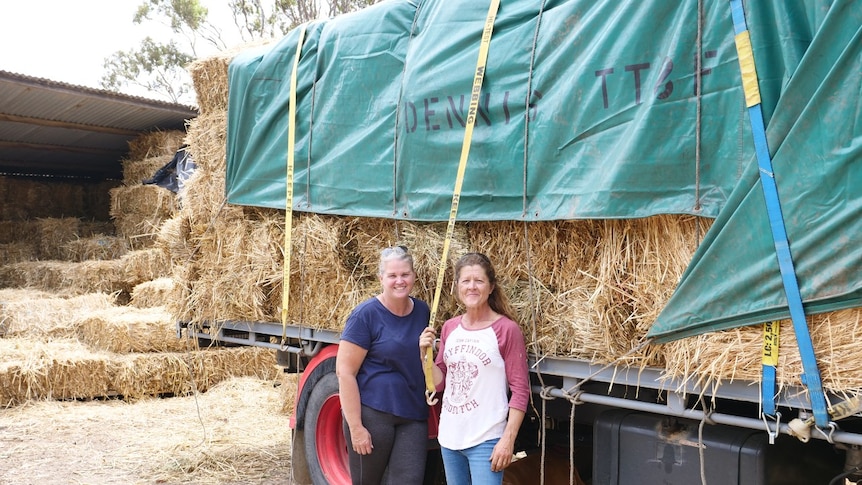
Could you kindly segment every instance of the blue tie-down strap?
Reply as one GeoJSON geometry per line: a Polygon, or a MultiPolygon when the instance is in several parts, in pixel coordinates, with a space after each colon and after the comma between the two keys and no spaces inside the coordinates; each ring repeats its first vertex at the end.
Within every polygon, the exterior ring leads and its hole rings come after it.
{"type": "MultiPolygon", "coordinates": [[[[808,391],[816,426],[823,428],[828,426],[829,416],[813,346],[808,329],[783,218],[763,121],[761,105],[757,103],[749,106],[749,114],[761,182],[769,221],[792,322],[798,345],[803,367],[802,380],[808,391]]],[[[730,0],[735,34],[738,36],[747,31],[742,0],[730,0]]],[[[774,398],[773,391],[766,392],[766,368],[763,382],[764,413],[769,405],[774,412],[774,398]]]]}

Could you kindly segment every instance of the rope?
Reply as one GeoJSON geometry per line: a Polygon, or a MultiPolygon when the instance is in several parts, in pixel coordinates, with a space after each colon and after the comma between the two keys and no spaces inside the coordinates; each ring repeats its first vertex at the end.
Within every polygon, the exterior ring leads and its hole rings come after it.
{"type": "Polygon", "coordinates": [[[542,18],[544,13],[546,0],[542,0],[537,17],[535,29],[532,42],[527,83],[527,89],[525,97],[525,103],[524,144],[523,171],[522,179],[523,183],[522,192],[522,217],[526,217],[527,211],[527,195],[528,191],[527,184],[527,174],[529,147],[530,99],[532,92],[533,69],[535,61],[537,47],[542,18]]]}
{"type": "MultiPolygon", "coordinates": [[[[703,4],[702,0],[698,0],[697,8],[698,10],[697,35],[696,44],[697,48],[696,63],[696,118],[695,183],[695,200],[694,210],[697,214],[702,210],[700,198],[701,166],[701,145],[702,123],[702,66],[703,44],[702,28],[703,24],[703,4]]],[[[702,237],[702,231],[700,218],[695,218],[695,237],[698,247],[702,237]]]]}
{"type": "MultiPolygon", "coordinates": [[[[529,287],[529,293],[531,324],[531,345],[535,356],[540,357],[541,351],[538,342],[537,319],[535,308],[535,297],[533,279],[533,271],[531,247],[529,240],[529,231],[527,221],[528,167],[529,145],[530,101],[532,90],[533,71],[541,24],[546,2],[542,0],[537,16],[536,25],[532,42],[525,100],[524,123],[524,144],[522,178],[522,215],[525,219],[523,225],[529,287]]],[[[541,469],[542,473],[541,478],[544,484],[545,441],[546,437],[544,409],[546,399],[553,399],[548,393],[542,396],[543,402],[543,418],[539,430],[542,447],[541,469]]],[[[535,373],[542,388],[550,390],[546,385],[541,371],[537,368],[535,373]]],[[[533,411],[536,412],[532,392],[530,401],[533,411]]]]}
{"type": "MultiPolygon", "coordinates": [[[[541,353],[538,346],[535,304],[531,251],[529,241],[527,221],[527,193],[529,138],[530,106],[530,100],[532,88],[533,69],[542,17],[545,7],[545,0],[543,0],[538,13],[532,44],[529,69],[527,81],[527,92],[525,98],[524,149],[522,182],[522,217],[524,217],[524,235],[529,284],[529,296],[531,315],[532,343],[536,357],[541,353]]],[[[537,372],[540,382],[544,385],[541,372],[537,372]]]]}
{"type": "Polygon", "coordinates": [[[703,417],[700,422],[698,428],[698,449],[700,464],[700,476],[702,485],[707,485],[705,466],[705,447],[703,441],[703,432],[704,424],[711,421],[712,408],[705,407],[705,411],[703,417]]]}
{"type": "MultiPolygon", "coordinates": [[[[398,212],[397,205],[397,174],[399,134],[400,133],[399,126],[400,113],[403,98],[406,68],[406,59],[402,66],[402,77],[396,105],[396,112],[394,129],[393,146],[396,148],[393,151],[393,167],[392,214],[396,216],[398,212]]],[[[407,43],[407,51],[409,51],[410,42],[414,37],[417,20],[421,9],[421,2],[415,10],[407,43]]],[[[396,240],[400,241],[398,226],[398,220],[395,218],[395,226],[396,240]]]]}
{"type": "Polygon", "coordinates": [[[862,465],[858,465],[838,475],[831,480],[830,479],[829,485],[840,485],[846,483],[845,479],[861,471],[862,471],[862,465]]]}
{"type": "MultiPolygon", "coordinates": [[[[306,153],[306,172],[305,189],[306,209],[312,208],[311,197],[310,183],[311,177],[311,156],[313,143],[315,104],[316,106],[316,81],[318,78],[316,71],[311,86],[311,105],[309,114],[308,149],[306,153]]],[[[306,286],[307,267],[306,258],[302,258],[300,262],[300,294],[304,294],[306,286]]],[[[302,373],[305,369],[302,360],[297,357],[297,372],[293,373],[293,383],[296,389],[299,389],[300,377],[302,373]]],[[[300,298],[299,307],[299,319],[297,323],[299,334],[302,335],[304,323],[304,298],[300,298]]],[[[303,254],[308,254],[308,231],[303,231],[303,254]]],[[[291,450],[296,450],[295,442],[297,433],[294,430],[291,434],[291,450]]],[[[291,460],[291,472],[289,480],[290,485],[294,483],[294,460],[291,460]]]]}
{"type": "Polygon", "coordinates": [[[574,435],[575,411],[577,404],[574,400],[571,404],[569,434],[569,484],[574,485],[574,474],[575,470],[574,457],[575,442],[574,435]]]}
{"type": "MultiPolygon", "coordinates": [[[[542,403],[542,427],[543,431],[541,435],[541,448],[540,471],[540,483],[544,485],[545,456],[546,444],[546,437],[547,433],[544,432],[544,427],[547,417],[547,413],[546,408],[548,399],[543,398],[542,403]]],[[[543,390],[544,393],[544,387],[543,390]]]]}
{"type": "Polygon", "coordinates": [[[703,21],[703,4],[702,0],[698,0],[697,7],[697,35],[696,44],[697,48],[696,63],[696,123],[695,172],[695,201],[694,212],[701,212],[700,194],[701,164],[701,144],[702,122],[702,57],[703,53],[702,49],[703,45],[702,27],[703,21]]]}
{"type": "Polygon", "coordinates": [[[569,395],[573,395],[576,399],[578,393],[573,393],[573,391],[579,390],[582,385],[586,383],[599,374],[608,369],[615,366],[617,362],[619,362],[631,355],[639,351],[648,345],[653,341],[653,337],[645,340],[624,354],[618,357],[613,361],[603,366],[578,382],[568,390],[563,390],[563,392],[569,395]]]}
{"type": "MultiPolygon", "coordinates": [[[[203,433],[202,443],[206,441],[207,431],[201,415],[200,403],[198,399],[199,390],[196,381],[194,366],[191,365],[191,349],[186,349],[184,363],[189,373],[189,381],[191,385],[197,414],[203,433]]],[[[206,235],[214,226],[215,222],[226,204],[228,198],[224,197],[218,208],[202,234],[202,236],[206,235]]],[[[200,246],[195,246],[185,261],[187,265],[191,262],[194,257],[198,254],[200,246]]]]}

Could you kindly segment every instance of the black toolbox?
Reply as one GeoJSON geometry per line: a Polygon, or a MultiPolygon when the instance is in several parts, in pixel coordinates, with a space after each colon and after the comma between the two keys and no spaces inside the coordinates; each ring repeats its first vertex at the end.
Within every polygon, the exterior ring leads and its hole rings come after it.
{"type": "Polygon", "coordinates": [[[592,485],[630,485],[634,484],[695,485],[702,483],[700,449],[702,443],[706,483],[713,485],[799,485],[828,484],[832,478],[841,473],[843,468],[843,454],[826,441],[813,439],[805,444],[790,436],[780,434],[770,446],[766,429],[758,430],[722,425],[704,424],[701,439],[698,435],[699,421],[657,415],[627,410],[610,410],[597,416],[593,432],[593,468],[592,485]]]}

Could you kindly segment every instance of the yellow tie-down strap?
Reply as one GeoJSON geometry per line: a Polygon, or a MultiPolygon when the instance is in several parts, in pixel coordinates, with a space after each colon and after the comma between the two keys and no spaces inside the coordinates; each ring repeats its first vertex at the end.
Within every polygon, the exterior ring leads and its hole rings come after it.
{"type": "MultiPolygon", "coordinates": [[[[500,4],[500,0],[491,0],[484,26],[471,93],[470,102],[466,119],[465,131],[447,227],[438,273],[436,286],[430,313],[429,326],[434,326],[448,260],[448,255],[455,224],[467,161],[472,139],[472,135],[478,108],[481,89],[483,82],[490,42],[496,16],[500,4]]],[[[432,372],[433,366],[433,349],[429,347],[424,358],[423,365],[426,387],[426,397],[429,405],[434,405],[437,401],[434,397],[436,390],[432,372]]]]}
{"type": "Polygon", "coordinates": [[[749,31],[746,30],[736,35],[735,40],[741,72],[742,81],[747,108],[760,104],[761,100],[759,91],[759,87],[749,31]]]}
{"type": "Polygon", "coordinates": [[[771,322],[763,323],[763,337],[762,360],[762,365],[777,367],[779,355],[779,330],[780,326],[778,321],[771,322]]]}
{"type": "Polygon", "coordinates": [[[283,288],[281,318],[283,328],[281,345],[286,346],[286,340],[290,286],[292,242],[292,219],[295,139],[297,72],[306,29],[306,25],[302,24],[300,28],[293,68],[290,79],[287,150],[286,179],[285,224],[283,257],[284,261],[283,270],[283,288]]]}

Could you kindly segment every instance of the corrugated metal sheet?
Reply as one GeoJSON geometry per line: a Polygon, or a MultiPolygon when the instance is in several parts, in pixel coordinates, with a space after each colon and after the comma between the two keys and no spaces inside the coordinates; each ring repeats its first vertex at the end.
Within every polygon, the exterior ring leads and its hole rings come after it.
{"type": "Polygon", "coordinates": [[[0,174],[66,176],[100,179],[122,178],[122,160],[128,155],[128,142],[144,133],[156,130],[183,129],[186,121],[197,116],[197,111],[192,107],[121,94],[12,73],[0,70],[0,174]]]}

